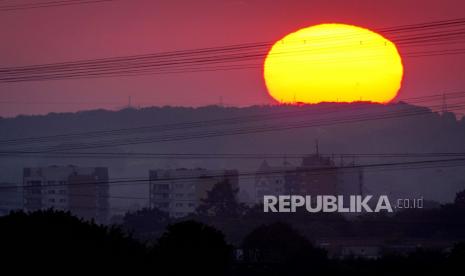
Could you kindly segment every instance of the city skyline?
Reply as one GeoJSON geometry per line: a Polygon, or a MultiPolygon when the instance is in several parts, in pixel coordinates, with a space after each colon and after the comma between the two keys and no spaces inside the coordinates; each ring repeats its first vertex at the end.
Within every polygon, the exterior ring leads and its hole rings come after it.
{"type": "Polygon", "coordinates": [[[279,0],[0,0],[0,243],[0,265],[19,274],[23,268],[50,274],[57,265],[89,271],[128,271],[134,275],[146,270],[153,274],[222,276],[369,275],[455,275],[465,261],[465,1],[279,0]]]}

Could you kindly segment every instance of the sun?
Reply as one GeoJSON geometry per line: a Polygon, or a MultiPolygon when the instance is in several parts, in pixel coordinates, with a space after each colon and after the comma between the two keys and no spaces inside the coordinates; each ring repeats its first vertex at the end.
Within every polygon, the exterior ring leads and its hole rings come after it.
{"type": "Polygon", "coordinates": [[[381,103],[386,103],[392,100],[397,94],[401,86],[403,71],[402,59],[394,43],[379,34],[364,28],[343,24],[321,24],[301,29],[287,35],[273,45],[266,57],[264,64],[264,79],[270,95],[280,103],[306,103],[367,101],[381,103]]]}

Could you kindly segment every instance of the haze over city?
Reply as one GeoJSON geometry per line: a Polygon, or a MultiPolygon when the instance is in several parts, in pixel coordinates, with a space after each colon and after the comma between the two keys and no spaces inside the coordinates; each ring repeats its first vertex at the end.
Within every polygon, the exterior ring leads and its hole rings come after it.
{"type": "Polygon", "coordinates": [[[136,275],[146,270],[163,275],[353,275],[454,275],[465,259],[465,83],[465,1],[299,1],[225,0],[221,1],[81,0],[0,0],[0,171],[0,267],[21,271],[33,268],[35,273],[49,273],[55,264],[86,272],[97,269],[110,273],[127,270],[136,275]],[[27,266],[14,266],[19,259],[27,266]]]}

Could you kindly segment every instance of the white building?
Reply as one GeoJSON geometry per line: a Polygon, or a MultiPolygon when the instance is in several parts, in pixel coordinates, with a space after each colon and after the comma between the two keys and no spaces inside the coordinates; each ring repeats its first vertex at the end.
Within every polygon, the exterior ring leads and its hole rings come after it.
{"type": "Polygon", "coordinates": [[[149,187],[149,202],[151,208],[157,208],[168,213],[173,217],[182,217],[194,212],[199,205],[202,199],[206,198],[207,192],[211,190],[215,184],[227,180],[234,187],[238,187],[238,172],[235,170],[217,170],[195,169],[171,169],[165,170],[161,169],[159,170],[151,170],[149,173],[150,180],[149,187]]]}
{"type": "Polygon", "coordinates": [[[23,209],[22,188],[16,184],[12,183],[0,183],[0,216],[7,215],[12,211],[23,209]]]}
{"type": "Polygon", "coordinates": [[[23,173],[23,181],[24,209],[27,211],[43,210],[52,208],[58,210],[70,211],[77,216],[86,219],[93,219],[99,223],[106,223],[109,215],[109,200],[108,169],[103,167],[87,167],[65,166],[50,166],[46,167],[24,168],[23,173]]]}
{"type": "Polygon", "coordinates": [[[294,171],[298,167],[292,166],[289,162],[284,162],[282,166],[270,166],[266,160],[262,162],[262,163],[256,173],[255,180],[255,201],[262,204],[264,195],[272,195],[277,196],[285,194],[287,192],[286,181],[286,175],[288,171],[294,171]]]}

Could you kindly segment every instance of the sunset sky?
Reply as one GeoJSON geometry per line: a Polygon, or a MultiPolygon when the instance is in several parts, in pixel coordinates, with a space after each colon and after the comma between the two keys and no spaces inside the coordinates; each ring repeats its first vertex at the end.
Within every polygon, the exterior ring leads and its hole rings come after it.
{"type": "MultiPolygon", "coordinates": [[[[11,11],[0,11],[0,67],[18,66],[97,58],[151,53],[253,42],[275,41],[300,28],[322,23],[345,23],[372,29],[464,17],[464,1],[335,1],[165,1],[139,0],[117,0],[103,3],[11,11]]],[[[0,116],[13,116],[19,114],[39,114],[100,108],[114,109],[126,105],[130,95],[135,106],[200,106],[220,103],[220,97],[224,104],[238,106],[275,103],[267,94],[262,75],[262,69],[245,69],[241,70],[128,77],[12,83],[0,83],[0,116]]],[[[405,74],[399,98],[407,98],[465,90],[465,54],[457,55],[404,59],[405,74]]],[[[30,0],[19,0],[14,2],[30,3],[30,0]]],[[[0,6],[13,1],[1,1],[0,6]]]]}

